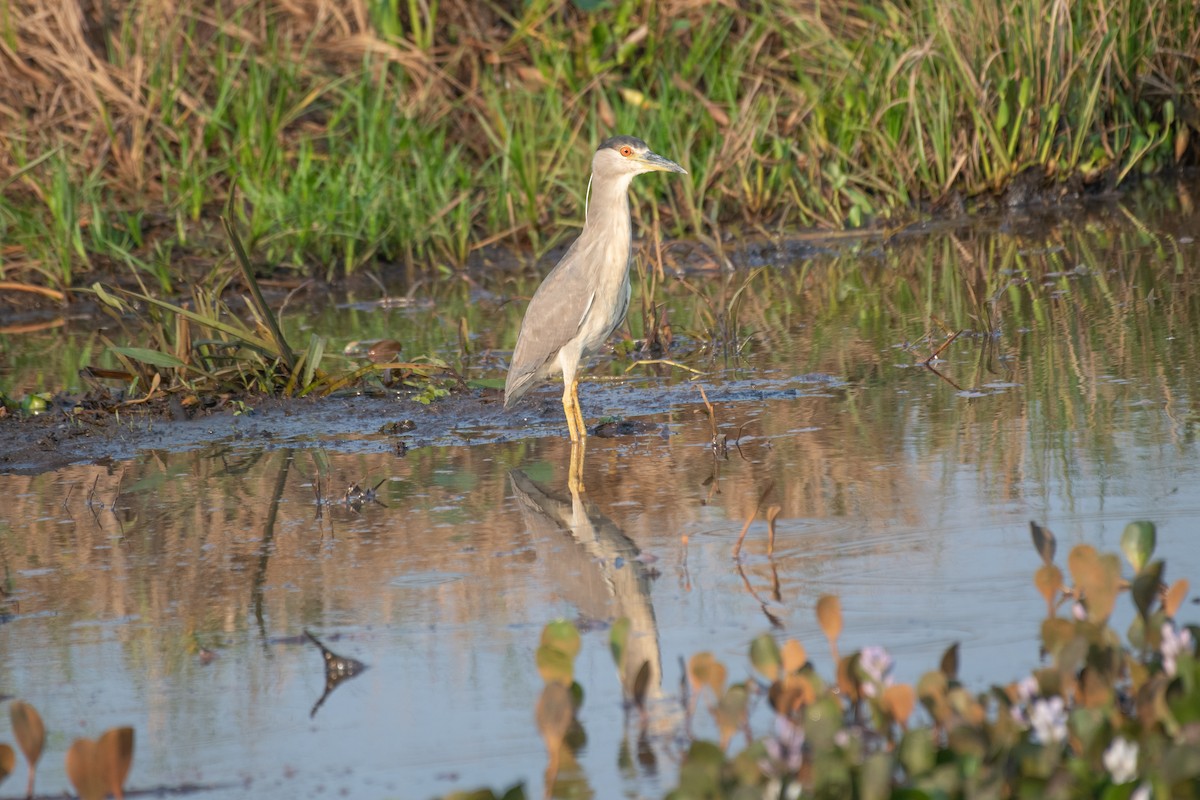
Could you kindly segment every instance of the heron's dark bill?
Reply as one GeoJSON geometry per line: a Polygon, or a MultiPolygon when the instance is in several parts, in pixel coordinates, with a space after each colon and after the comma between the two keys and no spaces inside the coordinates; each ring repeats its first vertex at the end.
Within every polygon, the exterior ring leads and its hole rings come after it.
{"type": "Polygon", "coordinates": [[[687,171],[680,165],[664,157],[652,152],[647,152],[636,159],[640,162],[656,171],[662,171],[687,174],[687,171]]]}

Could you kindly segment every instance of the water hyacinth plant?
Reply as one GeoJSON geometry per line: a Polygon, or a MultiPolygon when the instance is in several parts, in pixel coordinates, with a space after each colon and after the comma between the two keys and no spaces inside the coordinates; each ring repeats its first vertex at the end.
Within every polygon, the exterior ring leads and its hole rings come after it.
{"type": "MultiPolygon", "coordinates": [[[[937,669],[925,673],[914,685],[896,683],[891,676],[894,660],[884,647],[873,645],[839,658],[836,651],[843,621],[836,597],[818,599],[818,619],[837,668],[834,677],[822,677],[798,640],[779,643],[767,633],[750,642],[748,658],[756,674],[726,687],[729,670],[710,653],[697,653],[688,663],[682,738],[687,742],[671,800],[699,798],[914,798],[1005,797],[1139,799],[1200,796],[1200,660],[1197,656],[1198,629],[1175,619],[1188,590],[1187,580],[1163,583],[1164,564],[1153,557],[1155,529],[1148,521],[1128,525],[1121,546],[1133,575],[1123,578],[1119,558],[1081,543],[1068,554],[1069,583],[1055,563],[1056,542],[1050,530],[1031,522],[1034,545],[1043,560],[1033,582],[1047,600],[1047,615],[1041,626],[1042,664],[1021,680],[972,693],[958,681],[958,645],[948,648],[937,669]],[[692,737],[691,717],[700,704],[706,704],[721,738],[718,743],[692,737]],[[1122,594],[1130,595],[1137,614],[1123,637],[1109,626],[1116,599],[1122,594]],[[771,724],[756,733],[751,726],[767,712],[771,724]]],[[[503,797],[525,797],[522,787],[512,787],[503,797]]],[[[455,797],[498,797],[487,790],[455,797]]],[[[548,772],[547,797],[555,788],[548,772]]]]}

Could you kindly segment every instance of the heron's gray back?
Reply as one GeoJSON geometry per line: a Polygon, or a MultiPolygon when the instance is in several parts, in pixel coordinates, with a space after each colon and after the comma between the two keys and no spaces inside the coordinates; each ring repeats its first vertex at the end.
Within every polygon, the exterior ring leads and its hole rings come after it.
{"type": "Polygon", "coordinates": [[[618,203],[589,217],[588,225],[536,291],[526,311],[507,376],[505,391],[505,407],[509,406],[535,385],[558,372],[557,355],[564,346],[575,341],[582,357],[595,353],[620,324],[627,312],[630,294],[628,271],[631,255],[631,232],[627,201],[623,195],[618,203]]]}

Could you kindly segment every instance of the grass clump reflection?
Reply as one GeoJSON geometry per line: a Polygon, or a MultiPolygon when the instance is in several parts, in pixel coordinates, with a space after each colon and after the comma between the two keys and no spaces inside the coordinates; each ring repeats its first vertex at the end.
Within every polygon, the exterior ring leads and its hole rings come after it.
{"type": "MultiPolygon", "coordinates": [[[[668,798],[761,797],[1101,797],[1105,798],[1196,797],[1200,789],[1200,627],[1180,624],[1176,618],[1188,590],[1187,580],[1164,583],[1164,561],[1154,559],[1155,526],[1148,522],[1133,522],[1124,531],[1120,548],[1133,574],[1123,578],[1120,557],[1080,543],[1069,551],[1065,572],[1056,565],[1056,541],[1050,530],[1031,522],[1033,544],[1043,562],[1032,581],[1048,604],[1040,635],[1044,663],[1022,679],[973,693],[959,681],[957,643],[948,648],[937,667],[909,685],[892,679],[893,659],[883,647],[870,646],[839,658],[837,644],[844,623],[838,598],[826,595],[816,602],[817,617],[837,670],[833,676],[821,676],[802,643],[765,634],[750,642],[749,659],[755,673],[727,687],[728,669],[708,651],[694,655],[687,666],[681,732],[672,739],[684,742],[677,783],[668,798]],[[692,735],[693,715],[703,700],[719,732],[719,743],[692,735]],[[1123,637],[1111,625],[1118,598],[1128,592],[1136,612],[1123,637]],[[740,733],[746,741],[741,750],[729,751],[740,733]]],[[[545,796],[562,794],[548,771],[545,796]]],[[[496,797],[486,792],[454,797],[496,797]]]]}

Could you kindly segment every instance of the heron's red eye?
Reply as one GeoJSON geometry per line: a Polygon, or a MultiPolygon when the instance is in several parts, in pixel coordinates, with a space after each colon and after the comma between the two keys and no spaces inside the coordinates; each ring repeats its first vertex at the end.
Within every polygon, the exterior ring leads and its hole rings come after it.
{"type": "Polygon", "coordinates": [[[626,145],[621,147],[619,152],[622,156],[627,157],[631,156],[633,151],[631,147],[626,145]]]}

